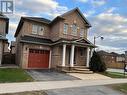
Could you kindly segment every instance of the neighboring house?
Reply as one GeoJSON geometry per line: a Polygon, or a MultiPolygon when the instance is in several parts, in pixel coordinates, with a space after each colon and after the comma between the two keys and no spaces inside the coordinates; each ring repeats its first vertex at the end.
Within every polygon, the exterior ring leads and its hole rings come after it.
{"type": "Polygon", "coordinates": [[[6,44],[8,41],[6,37],[6,33],[7,35],[8,33],[9,19],[5,16],[1,14],[0,15],[0,66],[2,64],[2,60],[3,54],[5,49],[4,49],[6,45],[6,44]]]}
{"type": "Polygon", "coordinates": [[[18,26],[15,34],[16,40],[16,63],[20,65],[22,68],[27,69],[49,68],[65,67],[84,66],[90,67],[89,66],[89,62],[91,54],[92,49],[95,47],[87,38],[88,30],[91,26],[87,19],[85,18],[78,8],[76,8],[72,10],[68,12],[67,12],[60,16],[57,16],[54,20],[50,21],[50,20],[44,18],[32,17],[21,17],[21,19],[18,26]]]}
{"type": "Polygon", "coordinates": [[[10,53],[9,47],[9,43],[10,42],[6,41],[4,47],[4,51],[5,55],[6,53],[10,53]]]}
{"type": "Polygon", "coordinates": [[[98,51],[98,52],[100,55],[102,59],[105,63],[108,68],[116,68],[117,69],[124,68],[125,55],[124,54],[120,54],[112,52],[110,53],[103,51],[98,51]]]}
{"type": "Polygon", "coordinates": [[[16,42],[15,41],[11,41],[10,49],[10,53],[13,54],[17,53],[16,52],[15,48],[16,46],[16,42]]]}

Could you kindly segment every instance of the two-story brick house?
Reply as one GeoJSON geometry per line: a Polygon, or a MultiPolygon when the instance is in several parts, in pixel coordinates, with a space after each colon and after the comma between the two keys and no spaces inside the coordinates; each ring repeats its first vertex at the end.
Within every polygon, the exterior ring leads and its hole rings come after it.
{"type": "Polygon", "coordinates": [[[5,16],[2,14],[0,14],[0,67],[2,63],[2,59],[5,46],[8,40],[7,41],[6,34],[8,34],[8,33],[9,19],[5,16]]]}
{"type": "Polygon", "coordinates": [[[47,19],[43,18],[33,17],[21,17],[21,19],[18,26],[15,34],[16,40],[16,61],[22,68],[27,69],[49,68],[56,68],[57,66],[66,67],[82,66],[86,66],[89,67],[89,61],[91,53],[92,48],[94,48],[94,46],[89,40],[88,42],[87,36],[88,30],[91,26],[90,24],[77,7],[74,9],[62,15],[57,17],[53,20],[51,21],[47,19]]]}

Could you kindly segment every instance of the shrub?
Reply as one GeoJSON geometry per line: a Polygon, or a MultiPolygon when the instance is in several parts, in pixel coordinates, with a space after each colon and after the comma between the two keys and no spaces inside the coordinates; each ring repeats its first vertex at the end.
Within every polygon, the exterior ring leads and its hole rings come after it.
{"type": "Polygon", "coordinates": [[[95,51],[94,50],[93,55],[91,58],[90,63],[90,70],[94,71],[95,72],[102,72],[106,71],[106,65],[105,64],[98,53],[95,51]]]}

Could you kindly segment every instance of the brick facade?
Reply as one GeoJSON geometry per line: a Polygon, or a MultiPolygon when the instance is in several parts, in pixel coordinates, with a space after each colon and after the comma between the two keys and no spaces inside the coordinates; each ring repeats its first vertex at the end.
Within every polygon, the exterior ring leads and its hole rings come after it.
{"type": "MultiPolygon", "coordinates": [[[[85,23],[84,18],[79,15],[80,14],[77,8],[71,12],[66,14],[64,14],[62,15],[62,19],[61,17],[57,19],[52,21],[51,24],[47,23],[43,23],[38,21],[38,22],[34,20],[30,20],[25,18],[22,18],[20,22],[16,32],[15,34],[16,40],[16,55],[17,59],[16,63],[19,64],[20,64],[21,67],[25,69],[28,69],[28,63],[29,49],[35,49],[50,50],[50,54],[51,58],[50,59],[50,63],[49,63],[51,68],[55,68],[62,65],[63,43],[64,42],[59,43],[60,38],[61,39],[65,39],[70,41],[71,40],[78,39],[87,39],[87,31],[89,27],[86,25],[89,23],[85,23]],[[55,44],[44,45],[31,43],[24,42],[26,43],[21,43],[21,38],[26,35],[38,38],[44,38],[52,40],[55,44]],[[36,24],[44,27],[44,31],[43,35],[38,35],[32,34],[32,25],[35,24],[36,24]],[[75,22],[77,26],[77,34],[76,36],[72,35],[72,27],[71,27],[75,22]],[[63,33],[63,29],[64,23],[68,23],[68,30],[67,34],[65,34],[63,33]],[[82,28],[86,31],[84,31],[84,36],[81,38],[80,36],[80,32],[82,28]],[[23,20],[23,24],[24,25],[20,26],[20,23],[22,23],[23,20]]],[[[78,66],[84,66],[86,65],[87,47],[89,46],[84,45],[80,44],[82,45],[77,44],[79,42],[77,42],[75,48],[75,56],[74,60],[75,64],[73,65],[78,66]]],[[[70,64],[70,54],[71,48],[70,48],[72,44],[67,43],[66,54],[65,62],[66,66],[69,66],[70,64]]],[[[91,48],[93,48],[92,46],[91,48]]]]}

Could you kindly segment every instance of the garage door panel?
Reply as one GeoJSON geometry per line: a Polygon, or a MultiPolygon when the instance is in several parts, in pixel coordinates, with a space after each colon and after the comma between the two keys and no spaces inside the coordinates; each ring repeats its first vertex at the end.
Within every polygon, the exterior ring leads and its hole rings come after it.
{"type": "Polygon", "coordinates": [[[49,66],[49,54],[50,52],[46,50],[36,50],[30,49],[28,63],[28,67],[31,68],[48,68],[49,66]]]}

